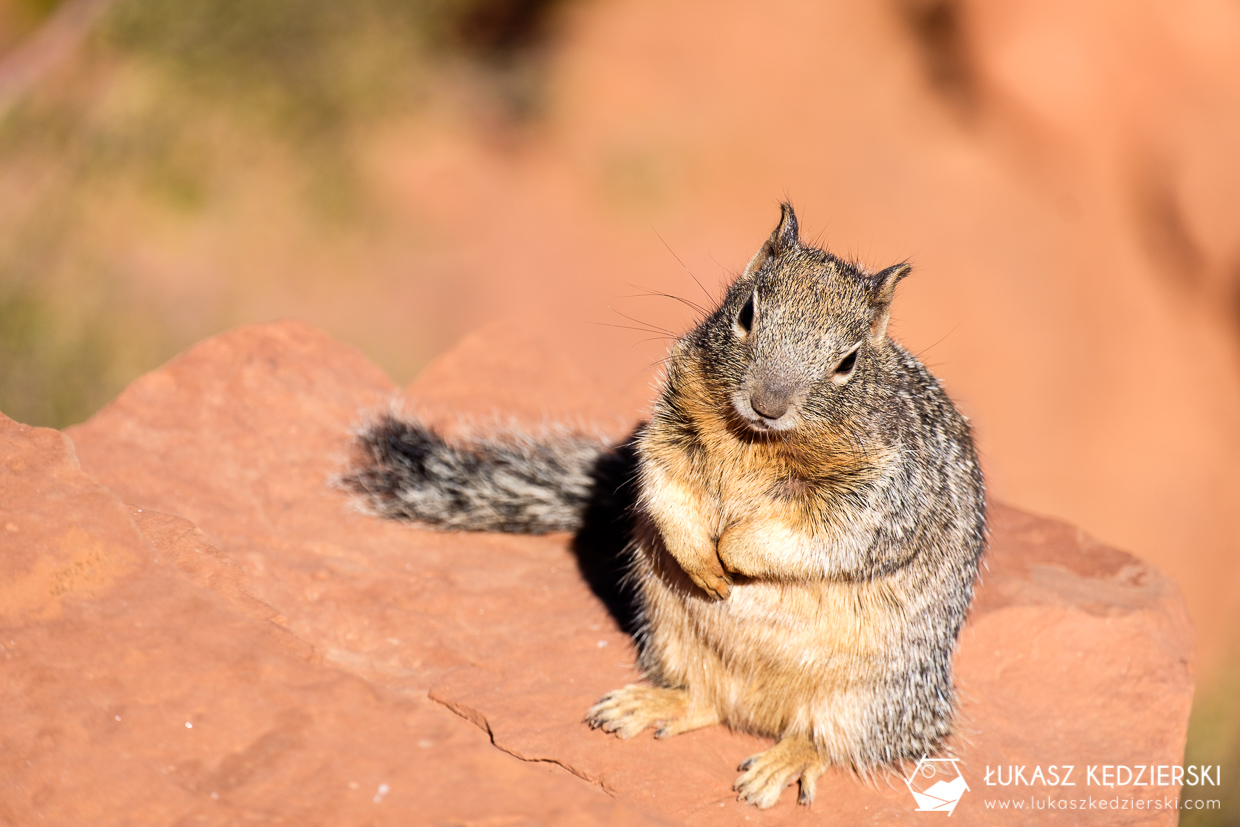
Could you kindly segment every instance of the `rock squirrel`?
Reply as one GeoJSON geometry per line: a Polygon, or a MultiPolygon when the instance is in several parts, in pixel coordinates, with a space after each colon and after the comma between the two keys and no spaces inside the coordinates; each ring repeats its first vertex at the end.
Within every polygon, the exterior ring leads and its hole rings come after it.
{"type": "Polygon", "coordinates": [[[539,438],[511,433],[452,444],[423,423],[386,414],[360,431],[359,459],[343,480],[374,513],[446,529],[539,532],[579,529],[592,500],[609,497],[635,473],[628,567],[636,601],[635,636],[647,682],[612,691],[587,712],[588,724],[627,739],[652,726],[658,739],[716,724],[777,739],[775,746],[742,762],[735,788],[741,799],[765,809],[776,802],[785,787],[799,780],[799,802],[811,803],[818,777],[832,764],[865,774],[937,752],[952,731],[955,697],[950,667],[985,543],[984,484],[967,422],[923,365],[886,334],[894,289],[911,268],[902,263],[874,273],[801,242],[793,208],[784,203],[779,224],[711,314],[673,345],[658,403],[626,452],[568,432],[539,438]]]}

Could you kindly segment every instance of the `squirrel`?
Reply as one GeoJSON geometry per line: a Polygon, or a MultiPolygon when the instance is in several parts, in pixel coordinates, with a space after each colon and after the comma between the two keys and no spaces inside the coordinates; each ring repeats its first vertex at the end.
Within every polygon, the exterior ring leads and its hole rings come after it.
{"type": "Polygon", "coordinates": [[[739,799],[767,809],[795,782],[802,805],[813,802],[817,778],[833,764],[864,775],[940,752],[953,729],[955,698],[951,663],[986,541],[985,488],[969,426],[926,367],[887,334],[894,290],[912,268],[906,262],[874,272],[801,242],[793,207],[785,203],[777,226],[711,314],[673,344],[657,404],[624,451],[571,433],[498,435],[452,444],[423,423],[388,413],[359,431],[359,461],[343,479],[373,513],[444,529],[543,532],[582,529],[585,510],[634,478],[627,566],[636,604],[635,640],[646,681],[611,691],[585,714],[588,725],[627,739],[652,726],[658,739],[717,724],[777,740],[773,747],[742,762],[734,788],[739,799]]]}

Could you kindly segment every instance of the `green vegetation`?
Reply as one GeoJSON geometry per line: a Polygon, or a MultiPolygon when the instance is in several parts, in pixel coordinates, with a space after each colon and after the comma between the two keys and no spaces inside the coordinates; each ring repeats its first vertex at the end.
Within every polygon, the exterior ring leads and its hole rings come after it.
{"type": "MultiPolygon", "coordinates": [[[[510,111],[529,111],[519,88],[504,80],[511,72],[544,33],[546,0],[435,0],[411,4],[405,0],[118,0],[66,65],[57,66],[0,118],[0,308],[0,411],[23,422],[59,427],[84,419],[141,372],[151,369],[194,341],[243,320],[227,282],[199,292],[155,284],[139,264],[148,239],[183,238],[232,221],[246,199],[266,199],[289,248],[299,234],[313,238],[322,230],[365,235],[361,220],[374,214],[357,168],[355,136],[379,123],[417,116],[443,71],[463,66],[519,100],[510,111]]],[[[12,13],[36,23],[54,9],[55,0],[19,0],[12,13]]]]}
{"type": "Polygon", "coordinates": [[[1218,810],[1186,810],[1181,813],[1180,824],[1184,827],[1235,827],[1240,824],[1240,706],[1236,703],[1240,695],[1240,658],[1233,657],[1222,678],[1208,687],[1199,688],[1192,714],[1184,763],[1199,765],[1221,765],[1221,783],[1219,787],[1184,787],[1182,798],[1219,800],[1221,805],[1218,810]]]}

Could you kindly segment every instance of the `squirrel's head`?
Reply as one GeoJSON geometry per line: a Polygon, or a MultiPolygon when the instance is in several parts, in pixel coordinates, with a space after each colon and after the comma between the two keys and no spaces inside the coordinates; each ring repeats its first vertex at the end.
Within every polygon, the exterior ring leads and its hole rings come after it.
{"type": "Polygon", "coordinates": [[[878,378],[883,355],[888,351],[887,328],[895,285],[912,269],[905,262],[874,273],[801,242],[794,210],[785,202],[778,225],[729,289],[719,308],[681,342],[682,352],[699,362],[702,380],[710,384],[712,397],[731,406],[724,415],[751,432],[791,432],[809,424],[827,424],[846,418],[878,378]]]}

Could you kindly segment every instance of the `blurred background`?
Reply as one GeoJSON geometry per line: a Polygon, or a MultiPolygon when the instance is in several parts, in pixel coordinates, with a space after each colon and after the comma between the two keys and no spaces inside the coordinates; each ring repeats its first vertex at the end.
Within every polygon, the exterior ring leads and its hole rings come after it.
{"type": "Polygon", "coordinates": [[[60,427],[86,419],[132,380],[204,337],[241,323],[296,315],[361,348],[401,384],[468,332],[487,325],[570,350],[600,386],[642,398],[667,339],[694,321],[688,302],[705,303],[768,235],[784,197],[797,206],[805,236],[878,268],[908,258],[916,273],[902,284],[893,331],[939,375],[974,423],[995,496],[1030,510],[1068,519],[1099,538],[1150,559],[1179,580],[1196,624],[1198,689],[1187,762],[1223,764],[1225,813],[1185,813],[1184,824],[1240,824],[1240,5],[1233,0],[898,0],[862,4],[811,0],[165,0],[0,0],[0,410],[22,422],[60,427]]]}

